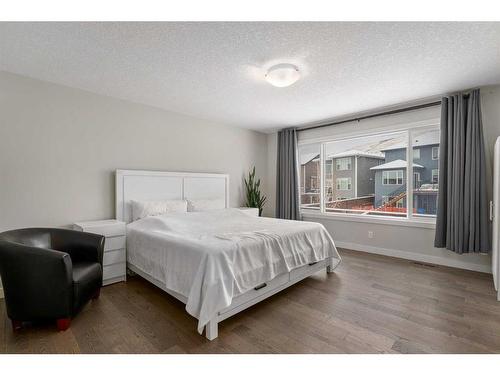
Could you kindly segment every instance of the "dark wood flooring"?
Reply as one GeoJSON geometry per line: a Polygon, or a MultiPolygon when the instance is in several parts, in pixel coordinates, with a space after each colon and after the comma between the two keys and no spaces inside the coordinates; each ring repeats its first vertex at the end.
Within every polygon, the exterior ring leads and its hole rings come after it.
{"type": "Polygon", "coordinates": [[[4,301],[0,299],[0,353],[483,353],[500,352],[500,302],[496,301],[491,275],[442,267],[418,264],[403,260],[357,252],[342,250],[343,262],[334,274],[327,275],[322,272],[221,323],[219,327],[219,338],[211,342],[196,333],[196,320],[185,312],[184,305],[139,277],[130,278],[128,282],[116,284],[103,288],[100,300],[89,303],[73,321],[70,329],[64,332],[57,332],[53,324],[44,324],[26,327],[14,333],[5,311],[4,301]]]}

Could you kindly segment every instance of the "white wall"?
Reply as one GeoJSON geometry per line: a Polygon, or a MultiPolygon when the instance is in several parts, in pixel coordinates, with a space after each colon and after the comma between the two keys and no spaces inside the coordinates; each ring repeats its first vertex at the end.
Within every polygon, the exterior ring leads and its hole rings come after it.
{"type": "Polygon", "coordinates": [[[0,71],[0,231],[14,228],[32,226],[64,226],[79,220],[114,218],[114,172],[117,168],[226,173],[230,175],[230,204],[238,207],[244,200],[242,185],[243,176],[255,165],[259,174],[263,177],[264,189],[267,193],[265,175],[267,171],[267,136],[253,131],[220,125],[146,106],[6,73],[0,71]]]}
{"type": "MultiPolygon", "coordinates": [[[[305,220],[317,221],[323,223],[338,244],[353,249],[385,254],[411,259],[463,268],[490,272],[491,262],[489,255],[472,254],[459,255],[446,250],[434,248],[434,230],[429,228],[386,225],[386,224],[346,221],[330,219],[309,218],[305,220]],[[368,231],[374,232],[373,238],[368,238],[368,231]]],[[[330,134],[340,135],[354,132],[412,122],[429,120],[440,117],[440,107],[433,107],[422,110],[409,112],[396,115],[382,117],[299,133],[299,140],[314,139],[330,134]]],[[[500,134],[500,86],[490,86],[481,88],[482,110],[487,152],[489,160],[488,164],[490,173],[488,189],[491,195],[491,159],[494,142],[500,134]]],[[[276,166],[276,134],[269,134],[268,139],[268,166],[276,166]]],[[[275,168],[268,171],[269,191],[275,191],[275,168]]]]}

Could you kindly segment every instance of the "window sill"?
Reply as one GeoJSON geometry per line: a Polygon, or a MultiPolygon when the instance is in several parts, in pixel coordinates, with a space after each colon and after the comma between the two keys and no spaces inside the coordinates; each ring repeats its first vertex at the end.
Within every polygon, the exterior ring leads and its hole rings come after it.
{"type": "Polygon", "coordinates": [[[379,217],[370,217],[354,214],[332,213],[324,213],[305,210],[301,210],[301,215],[305,218],[312,218],[336,221],[344,221],[368,223],[383,225],[414,227],[433,229],[436,227],[435,219],[413,219],[401,218],[379,217]]]}

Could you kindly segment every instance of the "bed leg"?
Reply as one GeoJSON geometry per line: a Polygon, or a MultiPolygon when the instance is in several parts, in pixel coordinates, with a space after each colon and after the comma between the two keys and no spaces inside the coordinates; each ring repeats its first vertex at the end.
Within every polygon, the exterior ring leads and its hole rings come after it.
{"type": "Polygon", "coordinates": [[[333,273],[336,263],[334,258],[332,257],[331,257],[327,259],[327,267],[326,269],[327,273],[333,273]]]}
{"type": "Polygon", "coordinates": [[[214,318],[208,322],[206,326],[206,338],[211,341],[217,338],[218,336],[218,323],[217,318],[214,318]]]}

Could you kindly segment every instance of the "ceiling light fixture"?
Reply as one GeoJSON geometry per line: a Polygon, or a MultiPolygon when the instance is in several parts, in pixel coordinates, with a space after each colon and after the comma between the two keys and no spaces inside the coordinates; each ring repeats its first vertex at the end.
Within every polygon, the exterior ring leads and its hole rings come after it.
{"type": "Polygon", "coordinates": [[[266,81],[272,85],[276,87],[286,87],[291,85],[298,81],[300,77],[300,73],[298,69],[295,65],[287,63],[283,63],[272,66],[268,71],[265,76],[266,81]]]}

